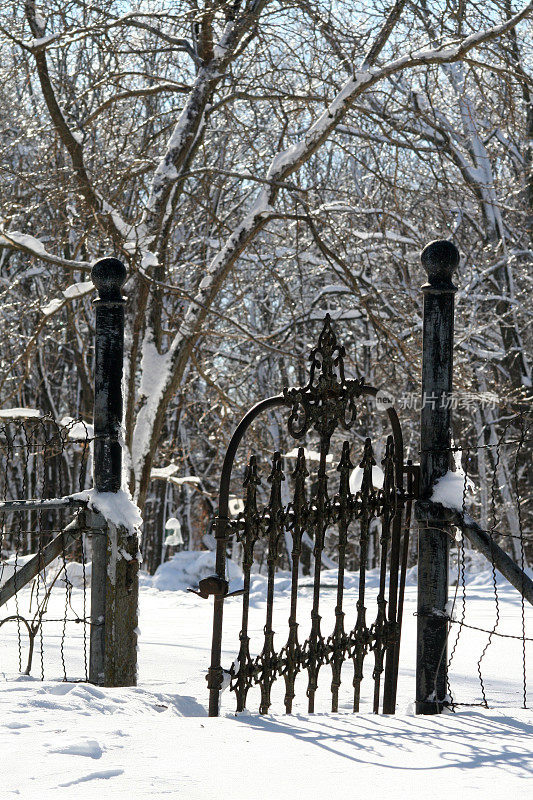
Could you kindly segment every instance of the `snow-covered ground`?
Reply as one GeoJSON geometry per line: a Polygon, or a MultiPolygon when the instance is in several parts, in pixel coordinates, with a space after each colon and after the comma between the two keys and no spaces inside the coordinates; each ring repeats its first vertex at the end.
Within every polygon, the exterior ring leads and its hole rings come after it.
{"type": "MultiPolygon", "coordinates": [[[[328,713],[330,670],[322,668],[316,715],[305,714],[305,677],[298,682],[294,716],[283,715],[283,685],[276,685],[271,716],[257,715],[257,689],[250,693],[250,713],[234,716],[234,696],[224,692],[221,718],[207,719],[205,674],[209,657],[212,604],[190,593],[157,588],[158,581],[144,580],[141,591],[139,687],[118,690],[102,689],[83,683],[63,683],[60,654],[61,623],[47,622],[44,655],[46,682],[17,675],[18,651],[15,623],[0,627],[0,749],[2,760],[0,797],[45,798],[161,798],[255,800],[344,797],[447,798],[455,794],[465,798],[527,796],[526,776],[531,775],[532,711],[522,709],[522,642],[495,637],[481,664],[490,710],[468,706],[434,718],[413,716],[416,587],[407,586],[397,713],[393,718],[370,714],[372,655],[368,657],[361,714],[350,714],[351,666],[346,664],[341,693],[341,713],[328,713]]],[[[487,641],[487,635],[463,628],[452,666],[452,689],[457,701],[476,703],[482,700],[476,664],[487,641]]],[[[495,619],[493,591],[487,572],[468,582],[467,623],[491,629],[495,619]]],[[[69,623],[63,653],[69,677],[83,677],[83,626],[69,623]]],[[[500,631],[520,635],[522,618],[515,590],[500,585],[500,631]]],[[[225,607],[224,666],[229,667],[237,650],[241,598],[228,599],[225,607]]],[[[252,647],[260,644],[265,608],[261,579],[257,578],[252,603],[252,647]]],[[[289,601],[286,579],[281,576],[274,627],[281,641],[285,635],[289,601]]],[[[331,632],[335,600],[335,589],[323,588],[323,633],[331,632]]],[[[348,575],[345,605],[347,626],[355,619],[356,579],[348,575]]],[[[51,619],[63,617],[65,594],[56,586],[48,615],[51,619]]],[[[300,604],[303,637],[311,606],[311,588],[302,588],[300,604]]],[[[81,614],[81,589],[73,589],[72,606],[81,614]]],[[[533,612],[527,608],[526,635],[533,636],[533,612]]],[[[526,643],[526,656],[533,674],[533,643],[526,643]]],[[[32,672],[39,676],[40,656],[38,644],[32,672]]],[[[376,609],[369,598],[369,620],[376,609]]],[[[533,702],[533,687],[530,683],[528,705],[533,702]]],[[[324,584],[329,584],[333,574],[325,573],[324,584]]],[[[159,584],[173,585],[168,575],[159,584]]]]}

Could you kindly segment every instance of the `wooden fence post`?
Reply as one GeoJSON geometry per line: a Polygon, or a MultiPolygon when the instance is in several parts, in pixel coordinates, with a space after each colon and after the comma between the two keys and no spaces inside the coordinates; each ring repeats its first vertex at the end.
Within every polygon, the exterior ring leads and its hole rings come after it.
{"type": "MultiPolygon", "coordinates": [[[[136,686],[137,673],[138,551],[137,535],[125,527],[106,521],[98,514],[93,529],[91,600],[90,683],[106,686],[136,686]]],[[[92,278],[100,297],[96,300],[94,402],[94,488],[97,493],[102,493],[106,503],[112,506],[119,500],[122,482],[122,385],[124,338],[124,300],[121,291],[126,279],[126,268],[115,258],[106,258],[97,262],[92,269],[92,278]]]]}
{"type": "MultiPolygon", "coordinates": [[[[459,263],[459,252],[454,244],[445,240],[437,240],[427,245],[421,256],[422,263],[428,275],[428,282],[422,286],[424,297],[423,328],[421,439],[420,500],[429,500],[434,482],[448,471],[450,464],[452,372],[453,364],[454,287],[451,278],[459,263]]],[[[445,702],[447,691],[447,629],[446,608],[448,593],[448,561],[450,526],[440,519],[429,518],[419,522],[418,545],[418,584],[416,694],[416,714],[439,714],[445,702]]]]}

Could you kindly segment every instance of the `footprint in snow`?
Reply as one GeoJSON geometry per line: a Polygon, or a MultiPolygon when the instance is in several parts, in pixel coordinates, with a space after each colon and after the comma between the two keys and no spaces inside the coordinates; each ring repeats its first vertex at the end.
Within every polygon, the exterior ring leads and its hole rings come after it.
{"type": "Polygon", "coordinates": [[[99,743],[96,740],[90,739],[72,742],[62,747],[50,748],[48,752],[53,753],[81,756],[97,759],[101,757],[103,752],[99,743]]]}
{"type": "Polygon", "coordinates": [[[88,774],[72,781],[58,785],[58,787],[69,787],[81,783],[98,779],[109,779],[113,777],[117,777],[125,772],[121,769],[111,769],[109,770],[105,770],[88,774]]]}
{"type": "Polygon", "coordinates": [[[3,727],[10,729],[17,730],[17,729],[26,728],[30,727],[30,725],[26,723],[22,723],[14,721],[10,722],[4,723],[3,727]]]}

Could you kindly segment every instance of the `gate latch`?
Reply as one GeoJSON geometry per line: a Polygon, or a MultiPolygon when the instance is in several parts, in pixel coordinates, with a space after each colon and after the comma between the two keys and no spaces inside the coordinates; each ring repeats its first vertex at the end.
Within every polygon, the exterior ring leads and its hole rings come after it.
{"type": "Polygon", "coordinates": [[[229,582],[217,576],[209,576],[199,581],[198,590],[190,588],[186,591],[196,594],[204,599],[208,599],[210,596],[219,597],[230,597],[244,594],[244,589],[234,591],[229,593],[229,582]]]}

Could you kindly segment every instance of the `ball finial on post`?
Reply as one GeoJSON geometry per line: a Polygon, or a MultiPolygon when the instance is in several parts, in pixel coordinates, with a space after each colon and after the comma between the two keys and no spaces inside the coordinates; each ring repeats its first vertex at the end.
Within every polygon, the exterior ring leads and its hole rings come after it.
{"type": "Polygon", "coordinates": [[[454,243],[448,240],[434,240],[425,247],[421,254],[421,262],[428,276],[429,286],[437,288],[453,288],[452,277],[453,273],[456,272],[460,261],[460,254],[458,249],[454,243]]]}
{"type": "Polygon", "coordinates": [[[99,294],[100,300],[122,300],[122,288],[126,282],[127,274],[126,268],[120,260],[110,257],[98,260],[92,267],[91,276],[93,282],[99,294]]]}

